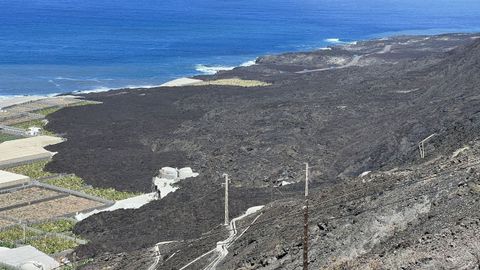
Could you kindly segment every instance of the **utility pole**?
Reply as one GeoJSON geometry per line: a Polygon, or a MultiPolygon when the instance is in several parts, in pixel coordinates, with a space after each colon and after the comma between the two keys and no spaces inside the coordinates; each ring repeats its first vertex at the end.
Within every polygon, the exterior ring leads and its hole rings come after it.
{"type": "Polygon", "coordinates": [[[227,226],[229,225],[229,210],[228,201],[229,183],[229,178],[228,174],[223,174],[223,175],[225,178],[225,214],[224,225],[227,226]]]}
{"type": "Polygon", "coordinates": [[[303,250],[303,270],[308,270],[308,192],[309,172],[309,167],[308,163],[305,163],[306,167],[306,171],[305,176],[306,176],[305,181],[305,204],[303,208],[304,212],[304,229],[303,250]]]}

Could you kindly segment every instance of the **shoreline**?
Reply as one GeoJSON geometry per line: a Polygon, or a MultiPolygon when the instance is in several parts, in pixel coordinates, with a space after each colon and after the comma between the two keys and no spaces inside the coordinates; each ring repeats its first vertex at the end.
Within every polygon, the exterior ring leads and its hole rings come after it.
{"type": "Polygon", "coordinates": [[[288,53],[311,52],[325,50],[330,50],[335,47],[341,47],[355,44],[359,42],[382,40],[386,40],[398,37],[407,36],[427,36],[446,35],[473,34],[477,32],[472,29],[465,29],[465,31],[458,31],[448,32],[440,30],[435,32],[433,28],[425,30],[407,30],[395,32],[388,32],[382,33],[354,41],[345,41],[340,38],[326,38],[322,40],[330,45],[314,48],[303,51],[288,51],[271,54],[265,54],[257,57],[253,60],[247,61],[236,66],[222,66],[198,64],[209,71],[201,71],[196,68],[201,74],[192,75],[191,77],[185,76],[180,76],[157,85],[131,85],[116,88],[100,87],[96,89],[73,91],[62,93],[54,93],[43,95],[0,95],[0,111],[6,107],[43,99],[68,95],[75,96],[80,96],[84,94],[98,93],[121,90],[146,89],[165,87],[176,87],[192,85],[202,82],[202,80],[193,78],[196,76],[211,76],[216,74],[220,71],[228,70],[232,70],[239,67],[246,67],[256,65],[257,59],[264,56],[288,54],[288,53]]]}

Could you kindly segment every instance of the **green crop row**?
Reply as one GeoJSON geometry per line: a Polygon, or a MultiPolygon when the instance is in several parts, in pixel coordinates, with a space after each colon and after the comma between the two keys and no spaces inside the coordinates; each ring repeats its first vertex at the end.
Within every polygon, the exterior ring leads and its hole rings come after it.
{"type": "Polygon", "coordinates": [[[80,191],[85,188],[85,185],[84,180],[77,176],[65,176],[67,177],[54,178],[45,180],[44,182],[48,184],[68,189],[78,191],[80,191]]]}
{"type": "Polygon", "coordinates": [[[18,241],[23,241],[24,237],[27,238],[39,235],[38,233],[29,230],[25,230],[25,234],[24,235],[24,230],[20,226],[16,226],[3,231],[0,231],[0,246],[7,247],[11,248],[15,246],[15,242],[18,241]]]}
{"type": "Polygon", "coordinates": [[[6,170],[10,172],[28,176],[33,179],[36,179],[53,175],[53,174],[50,173],[45,171],[44,170],[45,165],[50,161],[48,160],[44,160],[46,161],[40,161],[27,164],[19,166],[6,169],[6,170]]]}
{"type": "Polygon", "coordinates": [[[56,178],[45,180],[45,183],[56,186],[68,189],[77,191],[81,191],[87,194],[103,198],[109,200],[114,200],[112,201],[120,200],[128,198],[139,195],[140,193],[127,192],[123,191],[118,191],[112,188],[88,188],[86,184],[83,179],[77,176],[68,176],[66,177],[56,178]]]}
{"type": "Polygon", "coordinates": [[[92,189],[88,189],[84,190],[85,193],[107,199],[108,200],[116,201],[125,199],[140,195],[141,193],[128,192],[124,191],[119,191],[112,188],[90,188],[92,189]]]}
{"type": "Polygon", "coordinates": [[[47,254],[52,254],[60,252],[68,249],[72,249],[78,246],[78,245],[75,241],[62,238],[53,236],[44,236],[46,237],[42,237],[34,239],[27,240],[27,244],[28,244],[47,254]]]}
{"type": "Polygon", "coordinates": [[[59,219],[61,220],[50,221],[32,225],[31,227],[45,232],[52,233],[68,233],[72,232],[73,228],[74,227],[76,222],[72,220],[64,219],[59,219]]]}

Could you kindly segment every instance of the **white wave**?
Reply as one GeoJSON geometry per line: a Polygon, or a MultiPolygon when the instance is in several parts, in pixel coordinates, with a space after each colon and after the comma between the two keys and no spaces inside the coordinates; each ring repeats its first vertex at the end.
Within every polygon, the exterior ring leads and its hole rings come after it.
{"type": "Polygon", "coordinates": [[[247,61],[243,63],[239,66],[244,67],[252,66],[256,64],[256,59],[248,61],[247,61]]]}
{"type": "Polygon", "coordinates": [[[328,38],[323,41],[334,44],[349,44],[354,45],[358,42],[356,41],[350,42],[344,41],[340,40],[342,39],[336,38],[328,38]]]}
{"type": "Polygon", "coordinates": [[[201,64],[199,64],[195,66],[195,69],[200,72],[209,75],[213,75],[220,71],[227,70],[231,70],[235,68],[234,66],[209,66],[201,64]]]}
{"type": "Polygon", "coordinates": [[[345,43],[343,42],[338,38],[326,38],[328,39],[323,40],[327,42],[336,44],[337,43],[345,43]]]}

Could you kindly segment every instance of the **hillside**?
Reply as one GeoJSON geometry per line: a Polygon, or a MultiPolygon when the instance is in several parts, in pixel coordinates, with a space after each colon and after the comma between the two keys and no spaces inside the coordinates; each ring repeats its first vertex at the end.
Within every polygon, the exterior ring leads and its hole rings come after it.
{"type": "Polygon", "coordinates": [[[226,231],[221,227],[223,195],[221,191],[222,173],[227,172],[232,178],[231,217],[238,216],[249,207],[266,204],[258,223],[231,247],[232,251],[221,264],[222,269],[295,269],[301,262],[301,219],[303,163],[308,162],[316,167],[312,171],[312,207],[310,232],[312,267],[349,267],[364,269],[378,264],[386,269],[405,267],[425,268],[443,265],[474,267],[476,237],[479,228],[477,168],[480,101],[478,97],[479,85],[480,42],[475,35],[452,34],[437,36],[409,36],[360,42],[328,50],[261,57],[254,66],[239,68],[201,79],[213,80],[236,77],[272,83],[262,87],[201,86],[113,91],[88,95],[89,99],[104,102],[100,105],[64,109],[51,115],[47,128],[66,135],[67,141],[48,149],[59,152],[47,168],[52,171],[75,173],[94,186],[140,191],[149,191],[151,176],[162,166],[190,166],[201,175],[197,178],[182,182],[180,190],[159,201],[153,202],[137,210],[118,211],[96,215],[78,224],[75,230],[92,241],[77,251],[82,257],[121,258],[112,254],[122,253],[125,258],[120,269],[135,269],[138,265],[127,261],[139,257],[139,249],[149,249],[160,241],[187,240],[163,251],[166,259],[175,253],[174,259],[160,262],[159,269],[175,269],[214,247],[216,242],[225,238],[226,231]],[[426,159],[420,159],[417,142],[433,134],[437,134],[426,145],[426,159]],[[216,236],[200,241],[192,240],[216,230],[216,236]],[[284,181],[295,183],[284,187],[277,187],[284,181]],[[374,171],[363,178],[357,177],[365,171],[374,171]],[[466,144],[470,148],[456,154],[466,144]],[[333,206],[325,210],[326,200],[333,206]]]}

